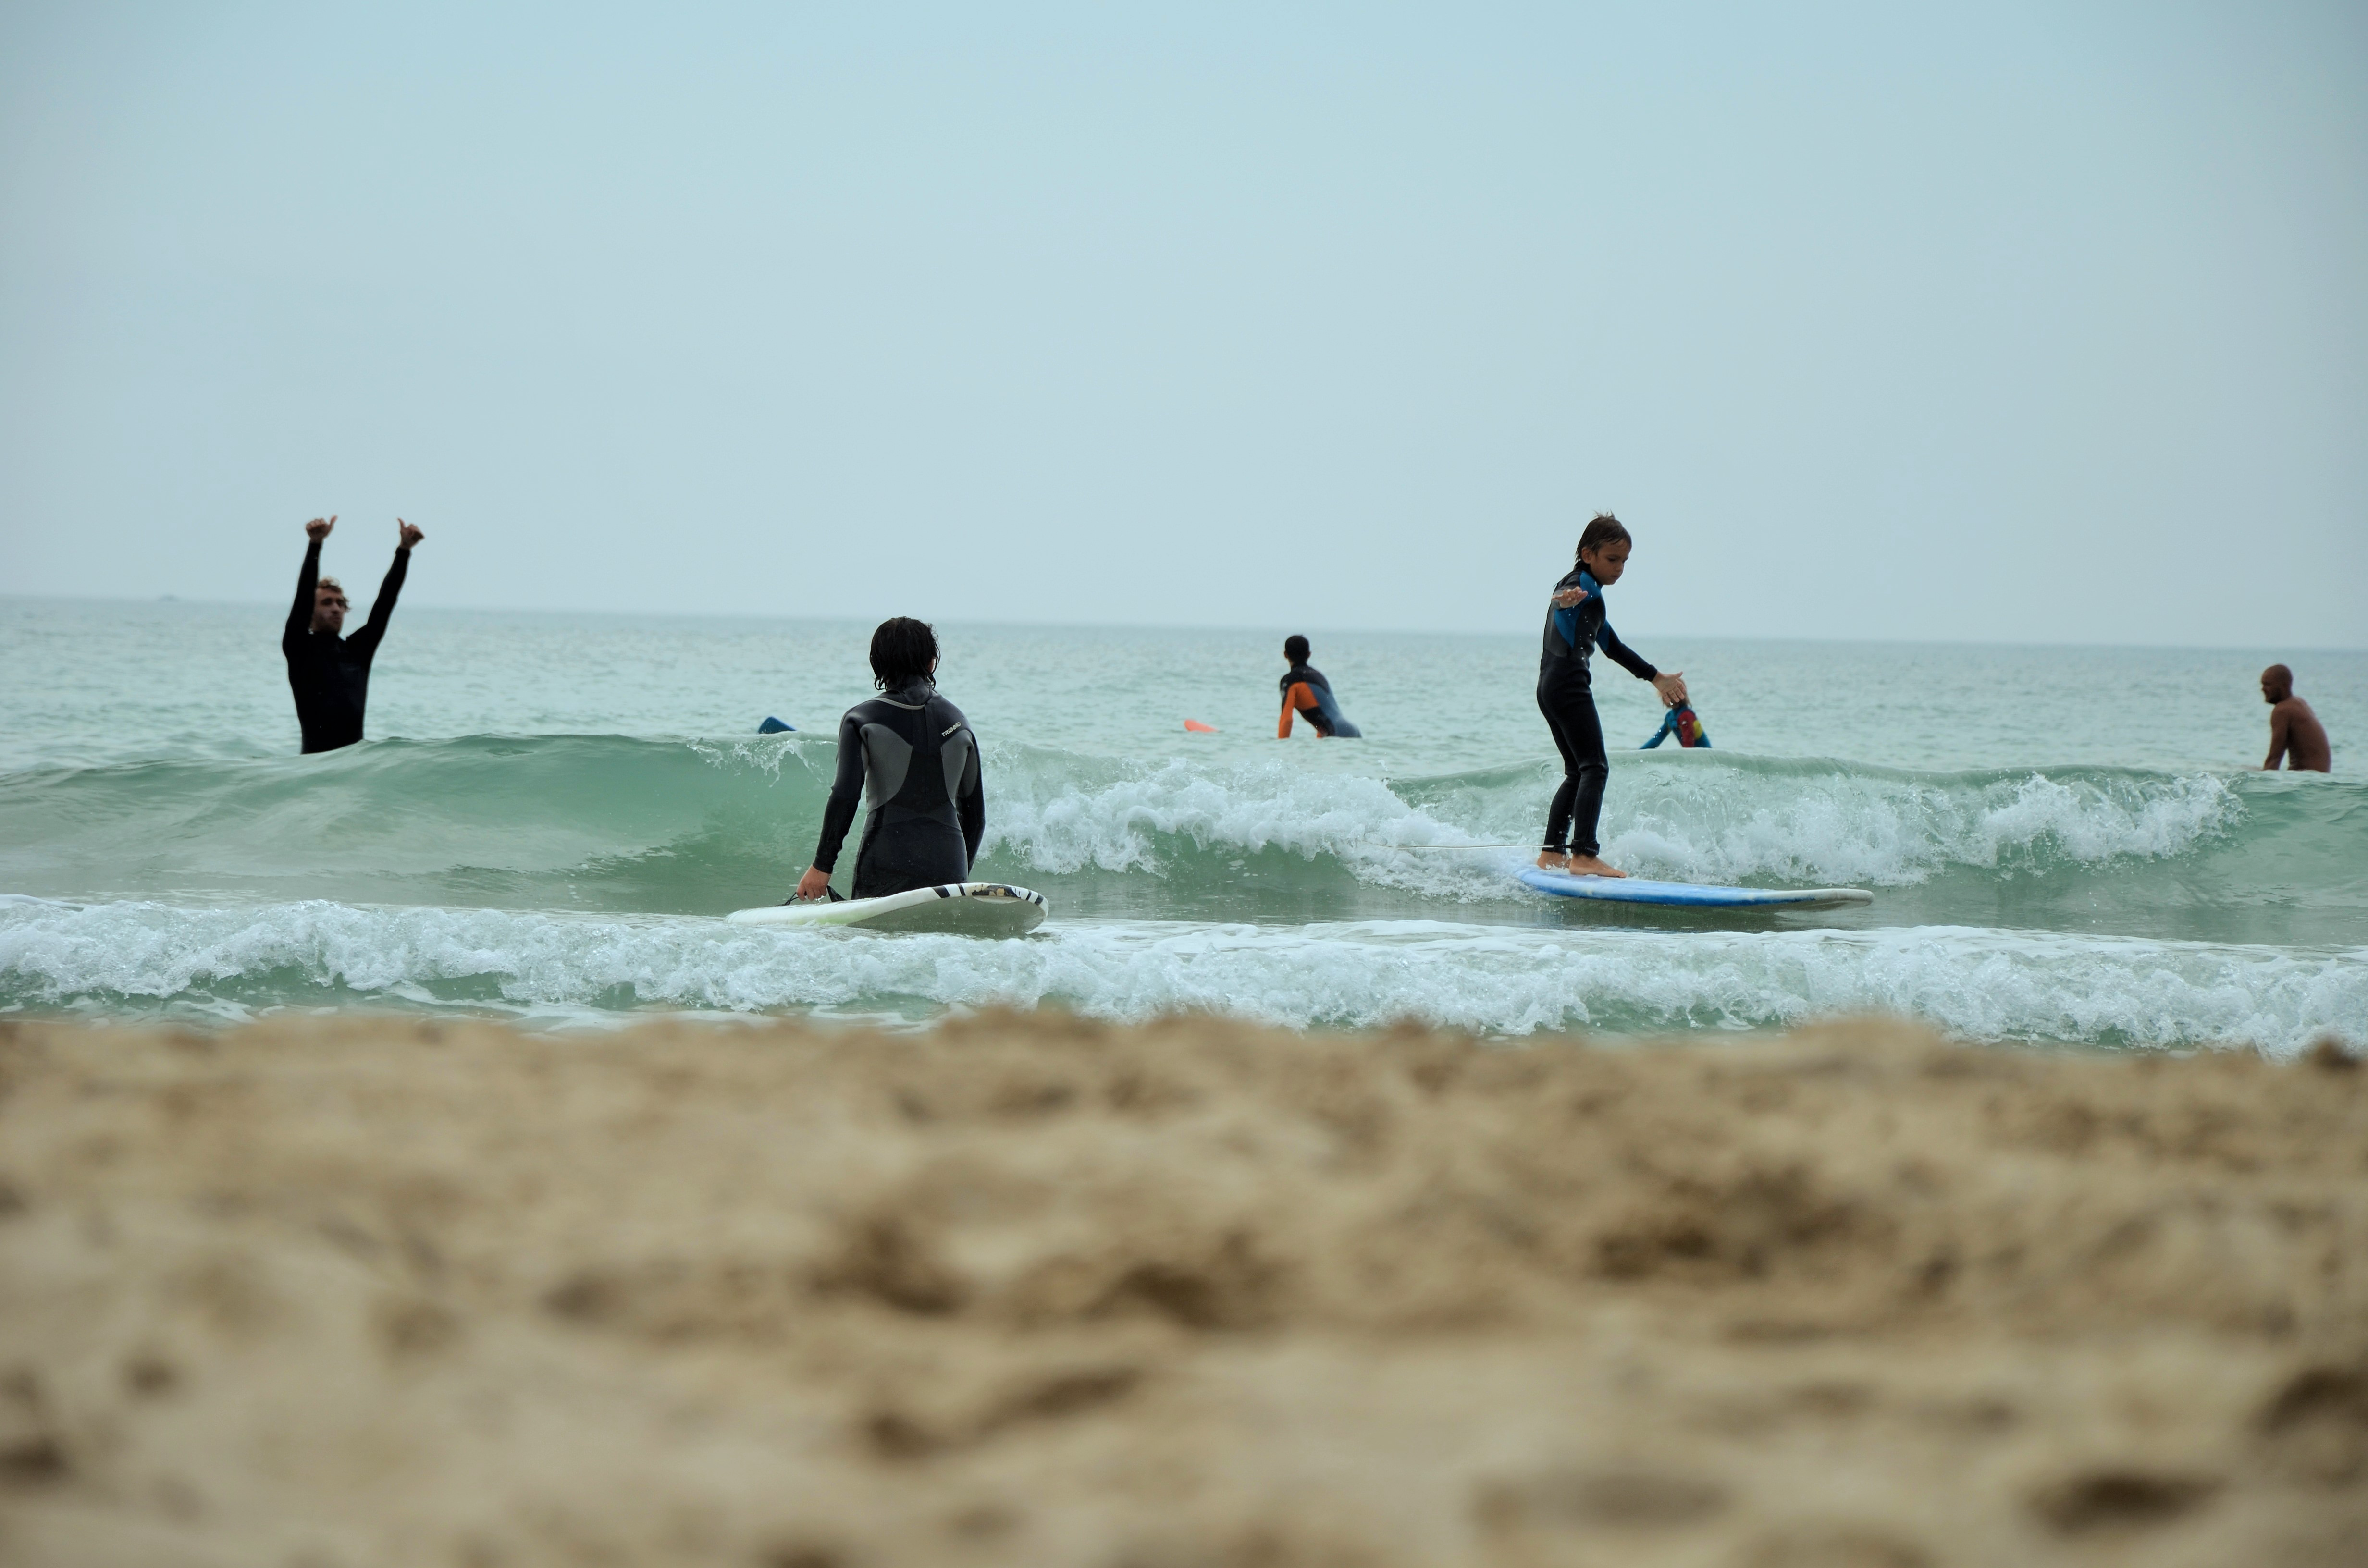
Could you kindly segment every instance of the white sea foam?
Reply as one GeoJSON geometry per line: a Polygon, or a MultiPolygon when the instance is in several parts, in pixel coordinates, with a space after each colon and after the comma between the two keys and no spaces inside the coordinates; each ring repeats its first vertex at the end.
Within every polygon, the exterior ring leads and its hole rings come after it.
{"type": "Polygon", "coordinates": [[[2054,863],[2177,857],[2232,823],[2243,808],[2226,783],[2213,775],[2137,776],[2078,769],[2061,778],[2040,773],[1971,780],[1934,780],[1861,769],[1751,771],[1715,766],[1630,770],[1621,777],[1633,790],[1607,813],[1607,851],[1652,874],[1691,881],[1732,881],[1751,878],[1899,885],[1924,881],[1948,866],[2009,871],[2054,863]]]}
{"type": "Polygon", "coordinates": [[[1474,834],[1411,805],[1378,778],[1315,773],[1277,763],[1217,769],[1178,760],[1110,778],[1088,779],[1069,769],[1015,768],[996,797],[984,849],[1015,854],[1035,871],[1071,874],[1087,869],[1162,874],[1171,869],[1183,840],[1198,850],[1253,854],[1277,849],[1312,862],[1321,858],[1343,862],[1363,880],[1446,896],[1506,896],[1503,856],[1474,862],[1408,856],[1396,846],[1471,844],[1474,834]]]}
{"type": "MultiPolygon", "coordinates": [[[[1606,857],[1639,874],[1689,881],[1898,885],[1918,883],[1952,866],[2011,873],[2050,865],[2177,857],[2231,824],[2244,809],[2229,785],[2213,775],[2132,775],[2095,770],[1951,779],[1863,769],[1688,759],[1681,764],[1624,764],[1617,769],[1601,829],[1606,857]]],[[[1360,879],[1438,896],[1476,899],[1512,897],[1505,875],[1525,854],[1454,853],[1460,846],[1534,842],[1554,782],[1549,770],[1513,770],[1480,780],[1390,782],[1272,764],[1220,768],[1178,760],[1097,778],[1074,767],[1020,765],[1001,770],[987,840],[1039,872],[1172,872],[1183,850],[1285,853],[1338,860],[1360,879]]]]}
{"type": "Polygon", "coordinates": [[[1088,867],[1115,871],[1162,869],[1158,836],[1188,838],[1200,847],[1220,846],[1256,852],[1273,846],[1306,857],[1354,848],[1360,841],[1423,820],[1379,779],[1315,774],[1277,764],[1215,771],[1175,761],[1112,780],[1085,782],[1061,773],[1021,772],[1019,789],[998,791],[987,843],[1017,850],[1039,869],[1073,874],[1088,867]]]}
{"type": "Polygon", "coordinates": [[[0,1000],[10,1007],[165,1008],[226,1014],[354,999],[603,1016],[650,1006],[708,1011],[897,1011],[922,1017],[946,1008],[1052,1002],[1117,1020],[1199,1008],[1297,1028],[1370,1026],[1408,1017],[1499,1036],[1572,1028],[1629,1032],[1772,1027],[1830,1012],[1878,1008],[1910,1013],[1972,1038],[2173,1047],[2249,1041],[2288,1054],[2323,1033],[2368,1044],[2368,949],[2288,949],[1941,927],[1862,931],[1645,933],[1405,921],[1277,926],[1072,923],[1023,941],[743,929],[706,919],[594,917],[484,910],[363,907],[320,902],[198,910],[138,902],[81,907],[21,900],[0,906],[0,1000]]]}

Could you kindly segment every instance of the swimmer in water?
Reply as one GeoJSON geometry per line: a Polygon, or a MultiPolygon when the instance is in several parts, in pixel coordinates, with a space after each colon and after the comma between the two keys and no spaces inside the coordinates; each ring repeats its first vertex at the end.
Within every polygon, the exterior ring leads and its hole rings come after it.
{"type": "Polygon", "coordinates": [[[835,898],[829,883],[845,836],[854,821],[860,797],[868,795],[870,805],[853,875],[851,897],[864,899],[967,881],[984,830],[984,796],[977,741],[961,710],[937,692],[933,679],[939,651],[930,625],[901,616],[880,624],[872,638],[869,657],[881,695],[848,710],[838,729],[837,769],[813,863],[799,881],[794,900],[835,898]]]}
{"type": "Polygon", "coordinates": [[[1650,681],[1668,707],[1685,703],[1689,699],[1682,672],[1662,674],[1622,643],[1607,621],[1603,589],[1620,580],[1632,550],[1631,535],[1616,517],[1607,513],[1593,517],[1581,533],[1574,569],[1556,584],[1545,624],[1536,700],[1554,735],[1566,772],[1552,801],[1539,868],[1576,875],[1624,876],[1599,858],[1598,824],[1609,769],[1600,723],[1592,699],[1589,655],[1596,646],[1638,678],[1650,681]]]}
{"type": "Polygon", "coordinates": [[[398,518],[398,545],[363,629],[347,637],[340,636],[349,602],[337,579],[319,575],[322,547],[337,519],[333,516],[306,523],[308,542],[292,606],[283,631],[282,650],[302,733],[302,752],[308,754],[342,748],[362,741],[370,667],[406,577],[411,552],[425,538],[421,530],[398,518]]]}
{"type": "Polygon", "coordinates": [[[2276,771],[2283,758],[2291,770],[2331,772],[2331,744],[2325,730],[2308,703],[2294,694],[2292,671],[2281,663],[2265,668],[2260,679],[2264,701],[2271,705],[2270,750],[2263,766],[2264,770],[2276,771]]]}
{"type": "Polygon", "coordinates": [[[1326,677],[1307,663],[1312,649],[1305,636],[1294,634],[1286,639],[1283,648],[1288,668],[1280,680],[1281,704],[1277,738],[1290,738],[1295,716],[1304,717],[1320,738],[1361,738],[1360,730],[1343,715],[1326,677]]]}

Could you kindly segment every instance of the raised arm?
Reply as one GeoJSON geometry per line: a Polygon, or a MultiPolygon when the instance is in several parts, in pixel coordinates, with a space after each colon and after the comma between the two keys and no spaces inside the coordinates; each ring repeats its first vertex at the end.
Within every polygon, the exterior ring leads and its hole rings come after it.
{"type": "Polygon", "coordinates": [[[322,544],[334,526],[336,518],[315,518],[305,525],[308,545],[300,572],[290,612],[283,632],[283,653],[290,651],[310,631],[313,611],[322,544]]]}
{"type": "Polygon", "coordinates": [[[348,647],[357,647],[366,655],[372,653],[385,632],[406,574],[411,550],[425,538],[420,529],[399,520],[399,540],[393,560],[374,600],[368,621],[362,630],[347,640],[348,647]]]}

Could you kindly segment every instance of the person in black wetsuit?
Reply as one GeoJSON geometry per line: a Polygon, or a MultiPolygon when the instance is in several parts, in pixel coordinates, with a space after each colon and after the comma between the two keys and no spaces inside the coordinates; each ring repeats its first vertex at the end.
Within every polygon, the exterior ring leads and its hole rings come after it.
{"type": "Polygon", "coordinates": [[[1667,706],[1688,700],[1682,672],[1661,673],[1622,642],[1607,621],[1602,588],[1619,581],[1632,549],[1630,534],[1616,517],[1607,513],[1594,517],[1582,532],[1573,570],[1556,584],[1545,624],[1537,696],[1566,771],[1551,804],[1539,868],[1578,875],[1623,876],[1600,858],[1597,828],[1609,769],[1602,733],[1592,698],[1588,656],[1597,646],[1636,677],[1651,681],[1667,706]]]}
{"type": "Polygon", "coordinates": [[[1286,639],[1283,648],[1288,668],[1279,682],[1282,700],[1278,726],[1278,738],[1290,738],[1295,714],[1305,718],[1320,738],[1361,738],[1360,730],[1342,714],[1325,676],[1307,663],[1312,649],[1305,636],[1293,634],[1286,639]]]}
{"type": "Polygon", "coordinates": [[[839,727],[837,770],[813,863],[798,882],[795,899],[836,898],[829,882],[860,795],[868,796],[870,809],[858,852],[850,896],[861,899],[967,881],[983,835],[985,812],[978,744],[960,710],[938,693],[932,681],[939,652],[930,625],[902,616],[882,623],[872,637],[870,657],[881,695],[847,710],[839,727]]]}
{"type": "Polygon", "coordinates": [[[354,744],[362,739],[370,664],[386,630],[405,576],[411,551],[425,538],[421,530],[398,518],[399,544],[364,628],[349,638],[340,637],[348,601],[336,579],[318,575],[322,545],[336,523],[335,516],[305,524],[309,541],[291,608],[283,633],[282,648],[302,732],[303,754],[322,752],[354,744]]]}

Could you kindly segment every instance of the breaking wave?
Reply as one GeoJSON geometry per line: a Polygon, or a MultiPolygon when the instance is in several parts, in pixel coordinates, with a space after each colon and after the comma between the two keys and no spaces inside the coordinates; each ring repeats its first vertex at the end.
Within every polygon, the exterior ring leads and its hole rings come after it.
{"type": "MultiPolygon", "coordinates": [[[[0,889],[58,898],[262,899],[682,915],[716,913],[783,897],[813,849],[835,753],[828,738],[793,735],[730,744],[569,736],[376,742],[325,756],[38,769],[0,776],[0,889]]],[[[1693,881],[1872,886],[1877,922],[2044,926],[2184,939],[2354,944],[2368,927],[2368,788],[2351,781],[2094,767],[1919,773],[1840,763],[1698,753],[1617,756],[1602,831],[1607,857],[1643,875],[1693,881]]],[[[1543,764],[1402,779],[1320,771],[1297,762],[1121,761],[1038,746],[988,748],[988,832],[979,872],[1044,887],[1070,914],[1263,920],[1431,916],[1451,903],[1475,918],[1522,918],[1508,874],[1536,833],[1554,778],[1543,764]]]]}
{"type": "Polygon", "coordinates": [[[1119,1020],[1196,1008],[1292,1027],[1369,1027],[1408,1017],[1498,1037],[1564,1028],[1629,1032],[1777,1028],[1821,1014],[1876,1009],[1912,1013],[1969,1038],[2165,1048],[2247,1041],[2287,1054],[2328,1033],[2359,1046],[2368,1031],[2368,949],[2300,950],[1957,928],[1676,932],[1544,928],[1426,920],[1333,923],[1288,927],[1083,921],[1012,941],[739,927],[714,919],[472,909],[358,907],[324,901],[195,909],[141,901],[82,906],[18,897],[0,903],[0,1007],[231,1021],[268,1008],[364,1005],[521,1017],[537,1022],[609,1021],[651,1007],[723,1013],[793,1013],[919,1021],[953,1008],[1050,1003],[1119,1020]]]}

